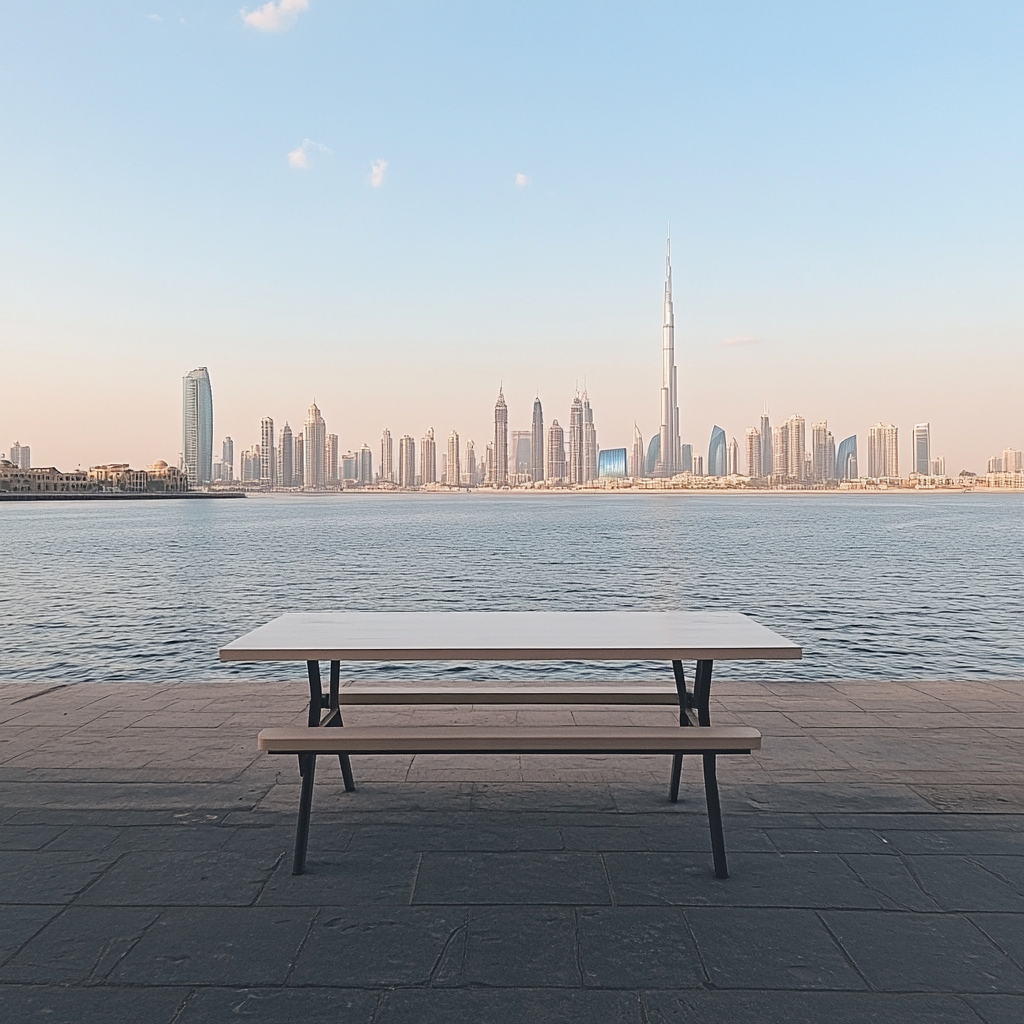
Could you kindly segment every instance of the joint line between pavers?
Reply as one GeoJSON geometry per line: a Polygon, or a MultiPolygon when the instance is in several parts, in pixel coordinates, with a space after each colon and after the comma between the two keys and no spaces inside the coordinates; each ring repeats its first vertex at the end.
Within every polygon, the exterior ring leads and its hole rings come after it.
{"type": "Polygon", "coordinates": [[[860,978],[865,985],[868,991],[874,992],[877,991],[864,974],[853,958],[822,916],[820,910],[815,910],[814,913],[817,918],[843,956],[853,972],[860,978]]]}

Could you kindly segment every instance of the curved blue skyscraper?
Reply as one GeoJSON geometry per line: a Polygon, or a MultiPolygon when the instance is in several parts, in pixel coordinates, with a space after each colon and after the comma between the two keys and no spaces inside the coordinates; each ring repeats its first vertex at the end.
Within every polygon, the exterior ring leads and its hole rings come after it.
{"type": "Polygon", "coordinates": [[[646,460],[646,476],[653,476],[657,467],[660,454],[660,434],[655,434],[651,438],[648,446],[646,460]]]}
{"type": "Polygon", "coordinates": [[[836,457],[834,477],[838,480],[846,480],[857,479],[859,475],[857,452],[857,438],[855,434],[841,441],[836,457]]]}
{"type": "Polygon", "coordinates": [[[212,391],[207,367],[201,367],[189,372],[183,379],[182,452],[183,468],[187,475],[190,486],[207,485],[212,479],[213,423],[212,391]]]}
{"type": "Polygon", "coordinates": [[[727,444],[725,431],[715,424],[712,431],[709,447],[708,462],[708,476],[727,476],[727,444]]]}

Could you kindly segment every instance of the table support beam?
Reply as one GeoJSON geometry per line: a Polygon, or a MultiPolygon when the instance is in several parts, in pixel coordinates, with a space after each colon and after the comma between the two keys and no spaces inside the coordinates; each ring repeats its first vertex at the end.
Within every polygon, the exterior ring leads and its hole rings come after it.
{"type": "MultiPolygon", "coordinates": [[[[689,726],[690,722],[686,712],[691,702],[689,693],[686,688],[684,669],[681,660],[673,660],[672,665],[679,702],[679,726],[689,726]]],[[[679,790],[683,758],[683,754],[675,754],[673,757],[670,781],[669,800],[673,803],[678,801],[679,790]]]]}
{"type": "MultiPolygon", "coordinates": [[[[311,659],[307,664],[310,692],[310,702],[308,716],[308,727],[343,727],[343,720],[341,715],[339,698],[340,688],[340,661],[330,662],[329,693],[324,695],[319,662],[311,659]],[[329,713],[321,721],[321,712],[326,707],[329,713]]],[[[351,792],[355,790],[354,780],[349,754],[340,754],[339,760],[346,791],[351,792]]],[[[302,770],[300,758],[300,771],[302,770]]]]}

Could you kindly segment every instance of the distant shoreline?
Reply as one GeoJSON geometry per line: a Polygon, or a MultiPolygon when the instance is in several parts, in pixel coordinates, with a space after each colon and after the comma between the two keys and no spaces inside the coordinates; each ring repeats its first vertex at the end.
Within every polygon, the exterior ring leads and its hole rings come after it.
{"type": "Polygon", "coordinates": [[[585,499],[595,497],[723,497],[761,498],[778,496],[795,498],[821,496],[836,497],[882,495],[908,495],[1023,494],[1020,490],[1005,488],[970,488],[924,489],[906,488],[829,490],[801,489],[780,490],[731,488],[630,489],[626,488],[592,489],[509,489],[497,490],[485,488],[464,489],[409,490],[362,489],[322,491],[246,491],[249,497],[263,499],[301,499],[393,497],[450,498],[477,496],[488,498],[522,497],[543,499],[549,497],[576,497],[585,499]]]}
{"type": "Polygon", "coordinates": [[[0,493],[0,502],[51,501],[108,501],[131,500],[193,500],[243,498],[247,495],[242,491],[210,492],[189,492],[58,492],[0,493]]]}

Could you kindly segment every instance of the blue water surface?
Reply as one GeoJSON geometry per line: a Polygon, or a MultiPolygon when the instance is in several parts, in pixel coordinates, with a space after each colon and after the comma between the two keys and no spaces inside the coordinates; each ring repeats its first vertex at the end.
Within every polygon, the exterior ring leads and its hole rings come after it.
{"type": "MultiPolygon", "coordinates": [[[[1024,678],[1024,502],[1020,495],[932,495],[507,494],[357,494],[270,496],[224,501],[13,503],[0,505],[0,680],[145,681],[302,677],[303,666],[219,664],[217,647],[285,611],[336,609],[730,609],[742,611],[804,646],[805,659],[796,663],[721,663],[715,674],[764,680],[1024,678]]],[[[665,666],[525,663],[518,665],[345,666],[346,677],[434,678],[647,677],[668,672],[665,666]]]]}

